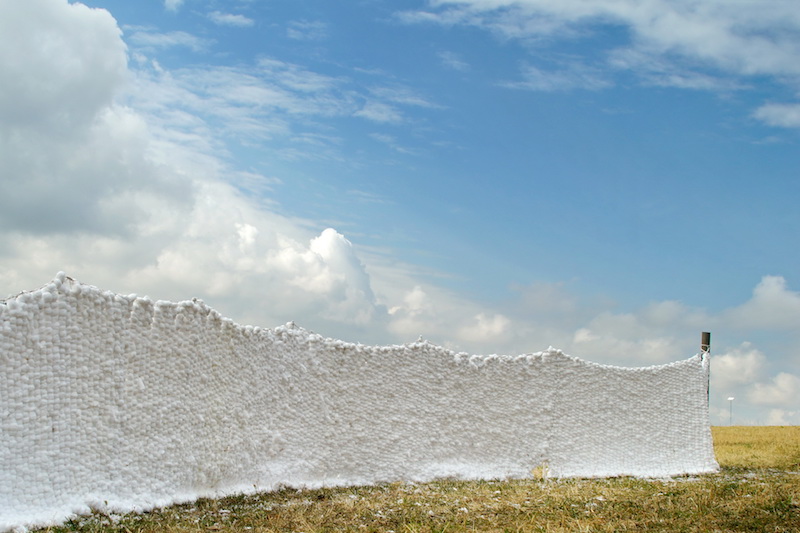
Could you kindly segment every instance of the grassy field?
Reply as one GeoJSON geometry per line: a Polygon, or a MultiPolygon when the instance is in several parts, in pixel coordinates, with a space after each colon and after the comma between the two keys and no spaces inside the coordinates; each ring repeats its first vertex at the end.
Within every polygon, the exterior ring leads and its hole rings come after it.
{"type": "Polygon", "coordinates": [[[468,482],[446,480],[423,484],[396,483],[379,486],[299,491],[289,489],[276,492],[199,501],[138,515],[108,516],[97,513],[45,531],[130,532],[197,532],[222,531],[271,532],[350,531],[357,532],[459,532],[482,531],[519,532],[610,532],[624,531],[715,532],[800,532],[800,427],[713,427],[716,456],[723,470],[718,474],[661,481],[621,478],[598,480],[527,480],[468,482]]]}
{"type": "Polygon", "coordinates": [[[761,468],[785,470],[796,472],[800,471],[800,426],[774,426],[770,427],[754,426],[742,426],[726,427],[712,427],[712,432],[717,460],[723,468],[736,468],[757,469],[761,468]]]}

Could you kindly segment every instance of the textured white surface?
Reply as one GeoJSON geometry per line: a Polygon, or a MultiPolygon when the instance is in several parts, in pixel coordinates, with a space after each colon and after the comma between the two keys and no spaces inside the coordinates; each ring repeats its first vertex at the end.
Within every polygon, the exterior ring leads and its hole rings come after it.
{"type": "Polygon", "coordinates": [[[666,476],[716,471],[707,412],[707,359],[698,357],[662,366],[630,369],[591,364],[553,349],[523,356],[467,356],[424,342],[398,346],[368,347],[320,337],[290,324],[272,330],[239,326],[197,300],[175,303],[118,295],[76,282],[60,273],[47,287],[0,302],[0,431],[0,529],[57,522],[95,506],[118,510],[144,509],[208,495],[273,488],[278,485],[309,486],[371,483],[392,480],[428,480],[445,475],[472,478],[524,477],[544,463],[552,476],[666,476]]]}

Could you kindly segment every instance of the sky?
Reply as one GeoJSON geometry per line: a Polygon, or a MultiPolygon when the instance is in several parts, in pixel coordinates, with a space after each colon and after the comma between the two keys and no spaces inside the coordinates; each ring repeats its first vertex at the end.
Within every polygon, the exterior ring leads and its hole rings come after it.
{"type": "Polygon", "coordinates": [[[227,0],[0,0],[0,298],[42,286],[60,272],[103,289],[176,301],[197,297],[238,323],[274,327],[290,321],[321,335],[366,344],[396,344],[424,339],[460,352],[520,354],[553,347],[597,363],[639,367],[686,359],[699,351],[701,331],[712,332],[710,411],[712,424],[800,424],[800,149],[800,3],[784,1],[580,0],[227,0]]]}

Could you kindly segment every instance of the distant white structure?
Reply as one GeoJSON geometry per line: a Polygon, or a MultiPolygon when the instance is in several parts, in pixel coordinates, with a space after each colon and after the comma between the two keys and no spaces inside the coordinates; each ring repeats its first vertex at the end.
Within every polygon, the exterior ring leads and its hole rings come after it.
{"type": "Polygon", "coordinates": [[[732,425],[732,408],[733,400],[735,400],[735,397],[731,396],[727,398],[729,402],[729,416],[730,414],[729,421],[729,425],[732,425]]]}
{"type": "Polygon", "coordinates": [[[551,476],[669,476],[716,471],[707,408],[708,359],[701,356],[662,366],[623,368],[592,364],[554,350],[519,356],[467,356],[424,342],[395,346],[372,347],[326,339],[290,324],[270,330],[238,325],[197,300],[175,303],[115,294],[76,282],[61,273],[46,287],[0,302],[0,530],[26,525],[56,523],[94,506],[119,511],[142,509],[224,493],[268,490],[283,484],[297,486],[364,484],[394,480],[427,480],[444,476],[471,478],[525,477],[544,465],[551,476]]]}

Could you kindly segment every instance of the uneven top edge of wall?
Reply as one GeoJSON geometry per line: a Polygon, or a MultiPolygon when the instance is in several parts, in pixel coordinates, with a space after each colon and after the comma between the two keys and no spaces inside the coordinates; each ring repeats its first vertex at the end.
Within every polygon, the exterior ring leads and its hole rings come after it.
{"type": "Polygon", "coordinates": [[[55,304],[60,300],[72,297],[126,305],[130,310],[151,315],[157,310],[188,314],[203,317],[218,323],[222,327],[233,330],[243,335],[290,337],[312,343],[322,343],[343,350],[377,351],[424,347],[429,351],[434,351],[446,356],[477,363],[529,359],[561,359],[584,365],[600,368],[637,371],[648,371],[678,365],[701,362],[708,363],[704,354],[697,354],[687,359],[662,364],[633,367],[627,367],[597,363],[567,354],[551,346],[545,350],[517,355],[483,354],[469,354],[465,352],[456,352],[423,339],[399,345],[372,346],[324,337],[301,327],[292,322],[272,328],[238,324],[233,320],[222,315],[199,298],[175,302],[164,300],[153,300],[147,296],[142,297],[135,294],[123,295],[75,280],[62,271],[58,273],[52,281],[35,290],[25,290],[0,301],[0,324],[7,322],[11,315],[55,304]]]}

